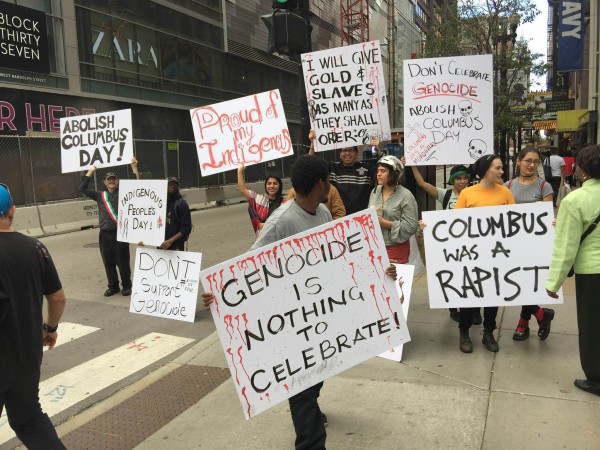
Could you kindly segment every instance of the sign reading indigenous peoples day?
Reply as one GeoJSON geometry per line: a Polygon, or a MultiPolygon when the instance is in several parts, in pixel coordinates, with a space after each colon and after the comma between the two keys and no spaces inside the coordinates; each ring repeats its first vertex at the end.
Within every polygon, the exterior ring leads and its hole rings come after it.
{"type": "Polygon", "coordinates": [[[303,54],[302,62],[311,126],[316,131],[315,152],[367,144],[373,136],[383,141],[391,138],[380,45],[379,40],[359,44],[303,54]]]}
{"type": "Polygon", "coordinates": [[[493,67],[491,55],[477,55],[440,58],[404,60],[404,92],[405,156],[408,165],[471,164],[484,154],[493,153],[493,67]]]}
{"type": "Polygon", "coordinates": [[[119,186],[119,199],[117,233],[117,240],[122,242],[137,243],[142,242],[146,245],[160,246],[165,241],[165,222],[168,185],[167,180],[121,180],[119,186]]]}
{"type": "Polygon", "coordinates": [[[60,119],[60,132],[62,173],[78,171],[88,169],[93,166],[97,168],[129,164],[133,156],[133,147],[131,109],[109,112],[78,116],[65,117],[60,119]]]}
{"type": "Polygon", "coordinates": [[[155,249],[144,247],[137,247],[130,307],[130,312],[190,322],[194,321],[197,299],[202,254],[198,253],[155,249]]]}
{"type": "Polygon", "coordinates": [[[372,208],[265,246],[201,272],[200,277],[205,291],[216,295],[211,310],[246,418],[252,417],[278,403],[319,382],[382,352],[400,345],[410,340],[394,280],[384,273],[389,261],[375,212],[372,208]]]}
{"type": "Polygon", "coordinates": [[[253,165],[293,154],[293,147],[278,89],[190,110],[191,117],[202,177],[234,169],[241,165],[253,165]]]}
{"type": "Polygon", "coordinates": [[[431,308],[504,306],[563,303],[561,290],[558,298],[553,299],[547,295],[545,288],[551,258],[554,235],[552,203],[547,202],[525,204],[423,212],[425,246],[427,265],[428,289],[431,308]]]}

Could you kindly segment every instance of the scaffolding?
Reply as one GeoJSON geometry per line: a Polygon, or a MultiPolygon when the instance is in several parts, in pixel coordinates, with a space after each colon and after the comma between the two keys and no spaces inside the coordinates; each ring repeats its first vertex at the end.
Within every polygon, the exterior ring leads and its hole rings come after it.
{"type": "Polygon", "coordinates": [[[369,0],[340,0],[340,13],[341,35],[341,46],[365,42],[369,42],[369,0]]]}

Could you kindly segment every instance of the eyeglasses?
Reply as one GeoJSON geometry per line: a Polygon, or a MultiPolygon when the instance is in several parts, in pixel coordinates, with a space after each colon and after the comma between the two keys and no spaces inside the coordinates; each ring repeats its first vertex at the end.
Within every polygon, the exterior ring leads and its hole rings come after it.
{"type": "Polygon", "coordinates": [[[536,160],[526,159],[521,161],[528,165],[539,165],[541,161],[540,160],[536,160]]]}

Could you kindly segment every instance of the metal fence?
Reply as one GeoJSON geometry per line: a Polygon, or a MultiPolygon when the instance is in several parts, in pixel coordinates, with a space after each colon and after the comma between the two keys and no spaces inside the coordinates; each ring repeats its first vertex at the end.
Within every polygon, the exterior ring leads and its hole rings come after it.
{"type": "MultiPolygon", "coordinates": [[[[61,173],[61,150],[59,137],[0,136],[0,182],[7,184],[17,205],[31,205],[80,198],[79,186],[82,173],[61,173]]],[[[177,176],[182,188],[219,186],[237,183],[237,172],[230,171],[205,177],[201,176],[195,143],[191,141],[153,140],[144,140],[136,139],[134,143],[134,152],[139,162],[138,167],[144,179],[161,179],[170,176],[177,176]]],[[[283,178],[289,176],[293,164],[299,155],[307,153],[307,149],[295,143],[293,156],[246,167],[246,182],[263,181],[269,173],[283,178]]],[[[94,181],[96,190],[103,188],[102,181],[104,174],[109,171],[114,172],[122,179],[133,178],[130,165],[124,165],[97,170],[94,181]]],[[[335,151],[320,153],[326,160],[334,160],[335,151]]]]}

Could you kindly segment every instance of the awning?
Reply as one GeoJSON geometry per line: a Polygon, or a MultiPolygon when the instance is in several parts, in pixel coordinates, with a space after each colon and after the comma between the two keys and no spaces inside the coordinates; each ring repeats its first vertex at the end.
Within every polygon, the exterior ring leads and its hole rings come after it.
{"type": "Polygon", "coordinates": [[[580,118],[588,114],[588,109],[576,109],[578,110],[557,111],[557,121],[556,132],[575,132],[579,130],[580,126],[580,118]]]}
{"type": "Polygon", "coordinates": [[[544,120],[542,121],[534,121],[533,124],[533,128],[536,130],[554,130],[556,127],[557,121],[555,120],[544,120]]]}

